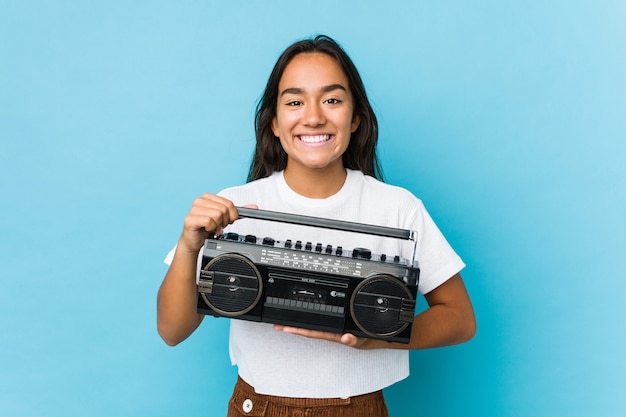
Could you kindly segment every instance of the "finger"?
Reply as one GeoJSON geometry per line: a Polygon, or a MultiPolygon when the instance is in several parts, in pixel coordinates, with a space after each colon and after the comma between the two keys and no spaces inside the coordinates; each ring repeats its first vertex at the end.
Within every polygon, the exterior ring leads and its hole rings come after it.
{"type": "Polygon", "coordinates": [[[196,214],[190,213],[185,219],[184,223],[185,229],[193,232],[196,231],[200,231],[213,232],[220,229],[222,226],[222,221],[221,216],[217,216],[213,214],[205,214],[207,213],[196,214]]]}
{"type": "Polygon", "coordinates": [[[212,231],[218,228],[222,228],[230,224],[237,219],[238,215],[236,208],[232,202],[225,198],[211,194],[205,193],[194,201],[190,214],[201,217],[204,216],[213,220],[216,226],[211,229],[211,220],[207,219],[204,223],[208,226],[207,230],[212,231]]]}
{"type": "Polygon", "coordinates": [[[276,330],[309,338],[321,339],[343,344],[350,347],[357,348],[363,348],[368,339],[356,337],[355,335],[349,333],[341,334],[319,331],[275,324],[274,329],[276,330]]]}
{"type": "Polygon", "coordinates": [[[326,340],[338,343],[341,343],[341,334],[334,333],[308,329],[304,329],[295,327],[288,326],[274,325],[274,329],[287,333],[301,336],[309,338],[319,339],[326,340]]]}

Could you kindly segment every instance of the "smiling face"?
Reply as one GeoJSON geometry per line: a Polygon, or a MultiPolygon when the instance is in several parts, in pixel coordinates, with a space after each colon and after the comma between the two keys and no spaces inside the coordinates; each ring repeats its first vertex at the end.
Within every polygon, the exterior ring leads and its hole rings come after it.
{"type": "Polygon", "coordinates": [[[326,170],[330,172],[340,169],[344,173],[342,156],[348,146],[351,134],[359,127],[359,119],[353,112],[353,100],[346,75],[334,59],[324,53],[301,53],[292,59],[285,69],[279,82],[276,115],[272,122],[272,131],[280,140],[282,147],[288,156],[286,172],[308,170],[326,170]]]}

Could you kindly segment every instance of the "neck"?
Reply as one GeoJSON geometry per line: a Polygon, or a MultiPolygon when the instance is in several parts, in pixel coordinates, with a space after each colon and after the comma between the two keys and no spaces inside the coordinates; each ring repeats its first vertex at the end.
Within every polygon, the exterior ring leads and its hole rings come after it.
{"type": "Polygon", "coordinates": [[[337,193],[343,187],[348,173],[342,165],[337,165],[331,169],[313,169],[295,166],[289,166],[289,163],[284,172],[284,177],[287,184],[293,191],[305,197],[320,199],[329,197],[337,193]]]}

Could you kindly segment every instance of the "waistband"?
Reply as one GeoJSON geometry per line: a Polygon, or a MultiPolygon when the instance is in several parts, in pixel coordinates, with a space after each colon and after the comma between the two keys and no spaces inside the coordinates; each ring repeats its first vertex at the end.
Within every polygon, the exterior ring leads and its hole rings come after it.
{"type": "Polygon", "coordinates": [[[355,404],[376,400],[381,400],[384,394],[380,390],[374,392],[346,398],[294,398],[259,394],[255,392],[254,388],[238,376],[237,382],[235,386],[235,390],[239,390],[247,394],[261,397],[270,403],[292,407],[304,407],[311,408],[315,407],[336,406],[355,404]]]}

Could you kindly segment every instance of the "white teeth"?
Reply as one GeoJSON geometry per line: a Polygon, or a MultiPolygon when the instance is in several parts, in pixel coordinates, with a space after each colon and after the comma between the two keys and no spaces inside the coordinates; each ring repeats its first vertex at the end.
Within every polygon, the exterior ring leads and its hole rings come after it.
{"type": "Polygon", "coordinates": [[[327,141],[330,139],[330,135],[322,135],[306,136],[302,136],[302,135],[298,137],[302,142],[309,143],[318,143],[322,142],[327,141]]]}

